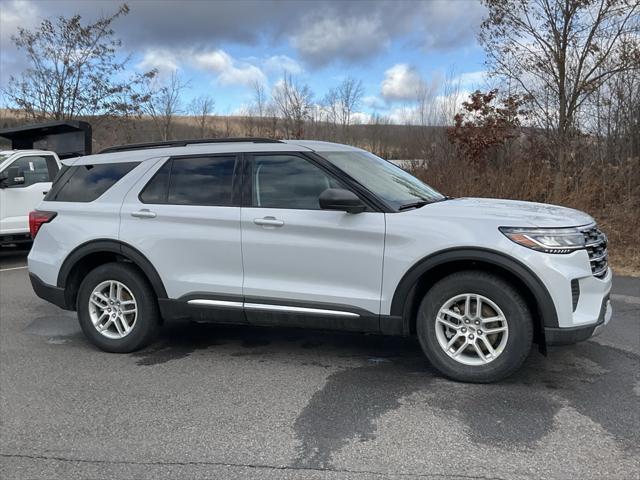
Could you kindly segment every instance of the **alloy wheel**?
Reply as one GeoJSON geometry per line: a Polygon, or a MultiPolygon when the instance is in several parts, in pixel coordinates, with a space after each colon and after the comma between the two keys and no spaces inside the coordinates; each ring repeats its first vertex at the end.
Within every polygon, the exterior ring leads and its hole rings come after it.
{"type": "Polygon", "coordinates": [[[473,366],[485,365],[495,360],[504,350],[507,343],[509,330],[507,318],[497,304],[488,298],[478,294],[466,293],[449,298],[438,311],[435,321],[435,329],[438,342],[447,355],[462,364],[473,366]]]}
{"type": "Polygon", "coordinates": [[[120,339],[125,337],[131,332],[135,325],[137,319],[138,307],[136,300],[130,289],[124,283],[114,280],[108,280],[100,283],[93,290],[89,298],[89,313],[93,325],[100,334],[111,339],[120,339]]]}

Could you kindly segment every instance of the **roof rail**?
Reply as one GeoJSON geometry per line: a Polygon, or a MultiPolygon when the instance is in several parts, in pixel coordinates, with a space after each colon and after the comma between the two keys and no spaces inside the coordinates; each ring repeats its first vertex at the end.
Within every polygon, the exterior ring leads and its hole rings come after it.
{"type": "Polygon", "coordinates": [[[109,147],[99,152],[100,154],[135,150],[158,148],[181,147],[196,144],[223,143],[242,143],[285,143],[278,140],[266,138],[254,137],[232,137],[230,138],[196,139],[192,140],[173,140],[167,141],[132,144],[109,147]]]}

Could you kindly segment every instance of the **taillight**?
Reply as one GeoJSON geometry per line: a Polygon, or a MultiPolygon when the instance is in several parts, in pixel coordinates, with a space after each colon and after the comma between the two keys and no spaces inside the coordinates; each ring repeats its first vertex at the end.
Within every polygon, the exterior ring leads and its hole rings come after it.
{"type": "Polygon", "coordinates": [[[44,211],[32,211],[29,215],[29,224],[30,234],[32,238],[34,238],[42,225],[49,222],[54,219],[57,214],[56,212],[44,211]]]}

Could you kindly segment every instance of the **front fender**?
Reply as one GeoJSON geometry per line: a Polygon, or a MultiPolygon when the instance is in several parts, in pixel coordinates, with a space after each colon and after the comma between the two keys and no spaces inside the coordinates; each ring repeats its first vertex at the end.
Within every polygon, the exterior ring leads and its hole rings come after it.
{"type": "Polygon", "coordinates": [[[541,337],[540,342],[541,348],[545,351],[544,332],[545,327],[558,328],[557,312],[551,296],[545,285],[533,271],[516,259],[498,251],[484,248],[451,248],[434,253],[423,258],[414,264],[404,275],[395,290],[392,301],[390,315],[395,316],[401,316],[403,320],[403,334],[410,335],[412,318],[408,314],[407,307],[415,287],[421,279],[432,274],[447,272],[447,266],[456,266],[467,265],[471,268],[480,268],[489,266],[494,270],[506,272],[510,276],[515,277],[530,293],[535,302],[538,325],[541,337]]]}

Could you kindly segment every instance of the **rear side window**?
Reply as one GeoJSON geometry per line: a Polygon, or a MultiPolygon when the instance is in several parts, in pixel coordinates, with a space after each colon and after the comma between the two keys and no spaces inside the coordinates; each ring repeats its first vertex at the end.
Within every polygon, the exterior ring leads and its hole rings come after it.
{"type": "Polygon", "coordinates": [[[117,182],[139,164],[138,162],[121,163],[88,165],[72,166],[65,170],[56,180],[53,187],[44,199],[47,201],[80,202],[90,202],[96,200],[117,182]]]}
{"type": "Polygon", "coordinates": [[[217,156],[215,157],[177,158],[169,160],[162,166],[140,194],[139,198],[143,203],[185,205],[218,206],[233,206],[233,185],[236,162],[236,156],[217,156]]]}
{"type": "Polygon", "coordinates": [[[169,180],[172,164],[172,160],[169,160],[158,170],[140,194],[139,198],[141,202],[149,204],[163,204],[167,203],[167,199],[169,180]]]}

